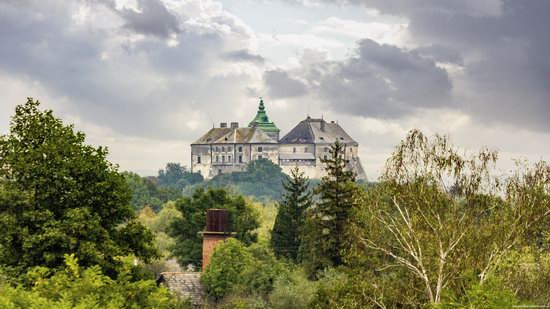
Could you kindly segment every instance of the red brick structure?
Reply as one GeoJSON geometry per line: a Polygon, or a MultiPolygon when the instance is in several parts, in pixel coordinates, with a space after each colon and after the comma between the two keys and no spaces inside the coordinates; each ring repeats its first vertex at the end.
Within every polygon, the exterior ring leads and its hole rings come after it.
{"type": "Polygon", "coordinates": [[[226,209],[207,209],[207,222],[205,231],[202,232],[203,238],[202,261],[202,270],[204,270],[208,264],[211,256],[213,253],[216,246],[221,242],[233,235],[230,231],[228,221],[228,213],[226,209]]]}

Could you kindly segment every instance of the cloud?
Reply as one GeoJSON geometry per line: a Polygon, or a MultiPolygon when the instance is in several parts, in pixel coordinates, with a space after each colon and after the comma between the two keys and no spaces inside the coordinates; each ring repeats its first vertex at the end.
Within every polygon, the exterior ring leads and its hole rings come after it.
{"type": "MultiPolygon", "coordinates": [[[[414,111],[415,107],[447,106],[466,113],[479,123],[512,126],[523,129],[550,132],[550,89],[547,85],[550,75],[550,40],[543,29],[550,29],[550,20],[547,15],[550,10],[550,2],[545,0],[521,1],[509,1],[497,0],[481,1],[427,0],[419,1],[405,0],[317,0],[316,4],[342,5],[356,5],[388,15],[397,16],[407,20],[407,35],[416,47],[409,46],[409,57],[402,58],[403,54],[389,48],[381,49],[388,51],[375,59],[365,54],[360,58],[370,63],[375,62],[381,65],[377,71],[372,67],[359,67],[355,69],[339,64],[330,69],[355,78],[347,78],[351,83],[344,83],[336,78],[324,81],[324,89],[318,88],[317,92],[335,106],[345,98],[328,94],[326,89],[333,89],[334,94],[345,90],[365,100],[380,100],[380,106],[369,111],[378,115],[396,115],[414,111]],[[388,95],[391,85],[376,77],[397,74],[397,66],[409,66],[412,58],[416,58],[422,73],[418,79],[396,78],[402,82],[395,89],[395,95],[388,95]],[[447,72],[447,82],[435,69],[415,56],[428,59],[447,72]],[[418,94],[411,90],[418,87],[418,94]],[[421,100],[433,100],[423,104],[421,100]]],[[[357,111],[359,105],[349,103],[350,110],[357,111]]],[[[349,63],[364,64],[350,58],[349,63]]],[[[370,53],[377,50],[371,48],[370,53]]],[[[286,1],[297,3],[301,1],[286,1]]]]}
{"type": "Polygon", "coordinates": [[[173,33],[178,33],[180,29],[179,23],[176,17],[168,11],[168,10],[160,0],[138,0],[139,7],[139,11],[131,9],[125,8],[120,11],[121,16],[125,19],[125,27],[129,28],[139,33],[156,35],[162,37],[167,37],[173,33]]]}
{"type": "MultiPolygon", "coordinates": [[[[421,109],[452,107],[451,92],[452,86],[446,71],[438,67],[433,60],[423,57],[414,50],[410,51],[389,45],[379,44],[371,40],[366,39],[359,41],[355,55],[345,61],[324,61],[313,64],[309,61],[305,61],[309,66],[287,71],[268,71],[264,76],[264,82],[267,86],[271,94],[277,97],[290,97],[304,95],[306,89],[313,95],[319,97],[333,110],[344,114],[359,115],[367,117],[396,118],[407,116],[421,109]],[[308,89],[302,82],[291,76],[296,76],[308,82],[308,89]]],[[[310,52],[303,55],[309,57],[310,52]]]]}
{"type": "Polygon", "coordinates": [[[288,73],[283,71],[277,70],[269,70],[264,73],[264,82],[267,86],[269,90],[269,96],[275,99],[284,98],[298,97],[307,93],[306,85],[302,82],[294,78],[290,77],[288,73]]]}
{"type": "Polygon", "coordinates": [[[224,54],[223,55],[224,59],[226,59],[232,61],[247,61],[259,64],[261,64],[265,62],[265,58],[259,55],[253,54],[249,52],[249,51],[245,49],[240,49],[242,50],[237,50],[228,52],[224,54]]]}
{"type": "MultiPolygon", "coordinates": [[[[82,121],[105,127],[122,135],[161,139],[193,139],[213,122],[226,117],[238,117],[235,111],[232,116],[221,107],[227,104],[239,104],[247,99],[246,88],[262,76],[259,70],[238,59],[227,59],[226,55],[236,50],[248,50],[249,32],[236,17],[223,11],[216,3],[196,0],[183,3],[169,10],[170,16],[177,16],[184,26],[181,31],[167,38],[163,37],[171,27],[142,29],[138,33],[128,28],[128,19],[104,2],[82,0],[69,2],[55,1],[30,1],[25,4],[0,3],[0,36],[2,40],[0,47],[0,74],[23,80],[30,84],[35,83],[48,90],[50,97],[69,102],[66,111],[82,121]],[[197,121],[190,116],[202,117],[202,126],[188,125],[197,121]],[[196,9],[195,16],[187,16],[192,8],[196,9]]],[[[153,9],[145,2],[141,2],[143,15],[162,17],[165,9],[153,9]]],[[[22,103],[28,94],[20,94],[22,103]]],[[[147,17],[145,25],[154,19],[147,17]]]]}

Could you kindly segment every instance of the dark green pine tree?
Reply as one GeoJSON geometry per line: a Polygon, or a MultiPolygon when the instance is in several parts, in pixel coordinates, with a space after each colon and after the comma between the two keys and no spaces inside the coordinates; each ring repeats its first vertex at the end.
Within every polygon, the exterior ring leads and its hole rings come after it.
{"type": "Polygon", "coordinates": [[[356,188],[355,181],[355,174],[346,168],[347,162],[345,158],[345,145],[337,142],[331,146],[329,158],[321,160],[325,165],[327,176],[323,177],[315,192],[318,197],[318,203],[307,211],[304,231],[302,238],[301,254],[304,265],[310,276],[314,277],[319,271],[328,267],[342,265],[342,251],[345,240],[345,226],[348,221],[354,203],[353,199],[356,188]]]}
{"type": "Polygon", "coordinates": [[[291,177],[283,184],[285,192],[280,203],[279,209],[271,235],[271,245],[274,251],[277,256],[287,258],[295,262],[298,260],[298,255],[300,243],[300,231],[304,223],[304,211],[312,205],[312,197],[309,188],[309,180],[297,167],[291,170],[291,177]]]}

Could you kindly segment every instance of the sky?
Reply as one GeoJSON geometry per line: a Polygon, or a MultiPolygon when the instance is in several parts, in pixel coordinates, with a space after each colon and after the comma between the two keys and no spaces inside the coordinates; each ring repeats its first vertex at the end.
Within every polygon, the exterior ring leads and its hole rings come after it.
{"type": "Polygon", "coordinates": [[[514,168],[514,159],[550,160],[550,1],[544,0],[134,0],[0,0],[0,134],[8,133],[10,119],[16,105],[25,103],[27,97],[39,98],[44,108],[53,109],[56,115],[85,133],[89,144],[108,146],[110,160],[126,170],[152,176],[169,161],[190,165],[190,144],[215,124],[238,121],[243,127],[255,116],[260,96],[264,98],[268,114],[284,135],[308,115],[336,121],[359,143],[361,159],[370,180],[376,180],[393,149],[411,129],[418,128],[428,135],[447,134],[456,146],[469,152],[486,147],[500,151],[499,170],[506,171],[514,168]]]}

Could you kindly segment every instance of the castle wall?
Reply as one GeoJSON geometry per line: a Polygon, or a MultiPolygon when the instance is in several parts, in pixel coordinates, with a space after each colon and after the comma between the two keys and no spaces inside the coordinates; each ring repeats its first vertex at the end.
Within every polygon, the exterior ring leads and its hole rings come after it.
{"type": "Polygon", "coordinates": [[[278,164],[278,144],[249,144],[243,143],[241,144],[222,144],[200,145],[192,145],[192,172],[200,173],[206,180],[220,174],[235,172],[244,171],[249,162],[261,158],[270,159],[273,163],[278,164]]]}

